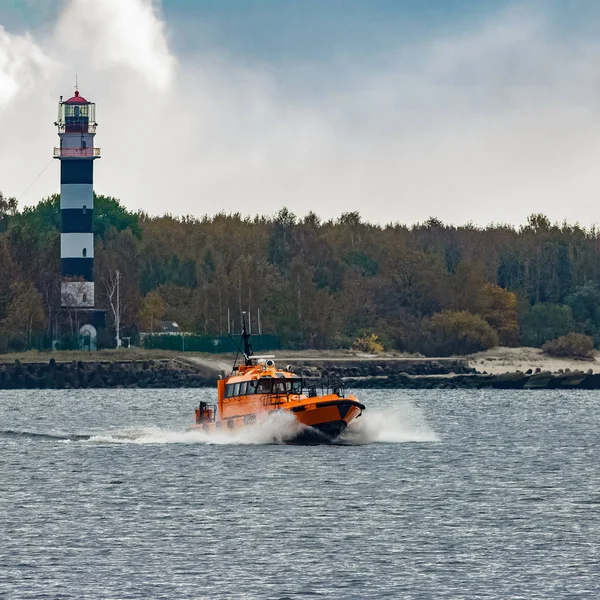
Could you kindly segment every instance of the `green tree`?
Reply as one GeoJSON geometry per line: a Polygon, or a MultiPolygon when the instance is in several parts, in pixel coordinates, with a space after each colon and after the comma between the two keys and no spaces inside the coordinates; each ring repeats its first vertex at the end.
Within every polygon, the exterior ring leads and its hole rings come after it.
{"type": "Polygon", "coordinates": [[[547,341],[555,339],[568,333],[574,330],[575,326],[573,320],[571,308],[569,306],[548,304],[539,304],[532,307],[528,312],[523,315],[521,323],[522,337],[524,345],[529,346],[540,347],[547,341]]]}
{"type": "Polygon", "coordinates": [[[7,230],[9,219],[14,216],[17,212],[17,208],[18,206],[16,198],[8,198],[3,195],[0,190],[0,233],[7,230]]]}
{"type": "Polygon", "coordinates": [[[568,296],[565,303],[571,308],[574,320],[582,325],[590,332],[594,331],[600,327],[600,288],[596,282],[588,281],[585,285],[578,287],[575,292],[568,296]]]}

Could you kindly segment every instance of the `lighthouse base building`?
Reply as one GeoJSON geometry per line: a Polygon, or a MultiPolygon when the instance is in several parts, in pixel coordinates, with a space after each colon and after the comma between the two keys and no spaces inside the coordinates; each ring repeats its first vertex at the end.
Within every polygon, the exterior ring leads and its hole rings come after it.
{"type": "Polygon", "coordinates": [[[57,324],[60,336],[77,336],[80,349],[96,350],[98,330],[105,328],[105,311],[95,309],[94,260],[94,209],[93,176],[94,161],[100,158],[100,149],[93,147],[97,124],[95,120],[95,104],[87,101],[76,91],[73,97],[65,101],[60,98],[57,126],[61,146],[54,149],[54,157],[60,161],[60,202],[61,224],[60,256],[61,278],[61,309],[57,324]]]}

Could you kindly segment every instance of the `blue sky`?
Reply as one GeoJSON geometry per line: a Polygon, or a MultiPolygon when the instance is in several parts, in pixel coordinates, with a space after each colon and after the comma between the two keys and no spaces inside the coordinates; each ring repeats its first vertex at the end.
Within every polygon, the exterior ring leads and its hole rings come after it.
{"type": "MultiPolygon", "coordinates": [[[[484,1],[480,0],[163,0],[161,8],[170,27],[174,46],[183,51],[191,51],[216,45],[232,53],[269,61],[282,61],[330,60],[342,55],[374,55],[399,42],[405,43],[465,27],[470,23],[518,3],[505,0],[484,1]]],[[[61,0],[0,0],[0,22],[8,28],[21,31],[46,24],[60,11],[61,0]]],[[[580,19],[592,4],[585,0],[579,0],[577,8],[567,0],[547,0],[544,5],[562,18],[572,12],[580,19]],[[573,6],[573,11],[567,10],[569,5],[573,6]]]]}
{"type": "MultiPolygon", "coordinates": [[[[157,213],[167,208],[178,215],[220,211],[273,212],[285,204],[300,215],[314,210],[326,218],[357,209],[369,220],[416,222],[435,216],[451,222],[524,222],[530,212],[545,212],[552,219],[600,223],[598,156],[600,152],[600,2],[585,0],[162,0],[0,0],[0,129],[11,144],[0,145],[0,190],[19,197],[48,162],[48,150],[57,135],[52,128],[57,96],[71,92],[76,72],[86,94],[98,103],[99,127],[97,141],[104,149],[95,180],[98,191],[120,197],[127,206],[157,213]],[[17,121],[24,111],[30,116],[25,127],[17,121]]],[[[56,190],[56,167],[51,164],[21,201],[24,205],[56,190]]]]}

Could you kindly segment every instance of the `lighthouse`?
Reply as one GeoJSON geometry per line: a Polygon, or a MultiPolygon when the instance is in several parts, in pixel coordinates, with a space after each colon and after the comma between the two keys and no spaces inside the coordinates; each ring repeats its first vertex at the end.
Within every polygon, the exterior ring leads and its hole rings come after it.
{"type": "Polygon", "coordinates": [[[54,157],[60,161],[60,203],[61,223],[60,256],[61,288],[61,308],[69,313],[73,322],[72,314],[76,316],[75,322],[80,336],[85,337],[90,348],[95,347],[96,328],[103,319],[104,311],[94,311],[94,247],[93,216],[94,212],[93,175],[94,161],[100,157],[100,149],[93,147],[97,124],[95,118],[95,104],[87,100],[76,90],[74,96],[63,102],[62,96],[59,101],[57,126],[60,143],[59,147],[54,149],[54,157]]]}

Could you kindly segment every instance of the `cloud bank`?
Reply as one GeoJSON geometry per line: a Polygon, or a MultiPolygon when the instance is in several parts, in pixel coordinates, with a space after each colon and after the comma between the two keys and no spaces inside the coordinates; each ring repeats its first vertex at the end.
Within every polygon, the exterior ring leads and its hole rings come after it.
{"type": "Polygon", "coordinates": [[[590,224],[600,220],[598,153],[600,145],[600,80],[596,72],[600,57],[600,45],[589,38],[561,40],[542,9],[520,8],[490,15],[487,20],[454,35],[391,48],[387,56],[354,64],[288,66],[251,62],[219,48],[196,55],[176,56],[169,36],[176,35],[163,20],[160,5],[150,0],[66,0],[51,28],[19,35],[0,29],[0,190],[18,197],[46,169],[20,202],[30,204],[59,189],[58,163],[47,165],[58,139],[53,124],[59,95],[70,96],[77,72],[82,95],[97,103],[98,142],[104,156],[96,165],[96,191],[121,198],[127,207],[149,212],[199,215],[218,212],[272,213],[285,205],[301,216],[311,210],[326,218],[355,209],[372,222],[416,222],[434,216],[453,223],[523,222],[531,212],[544,212],[554,220],[567,220],[590,224]]]}

